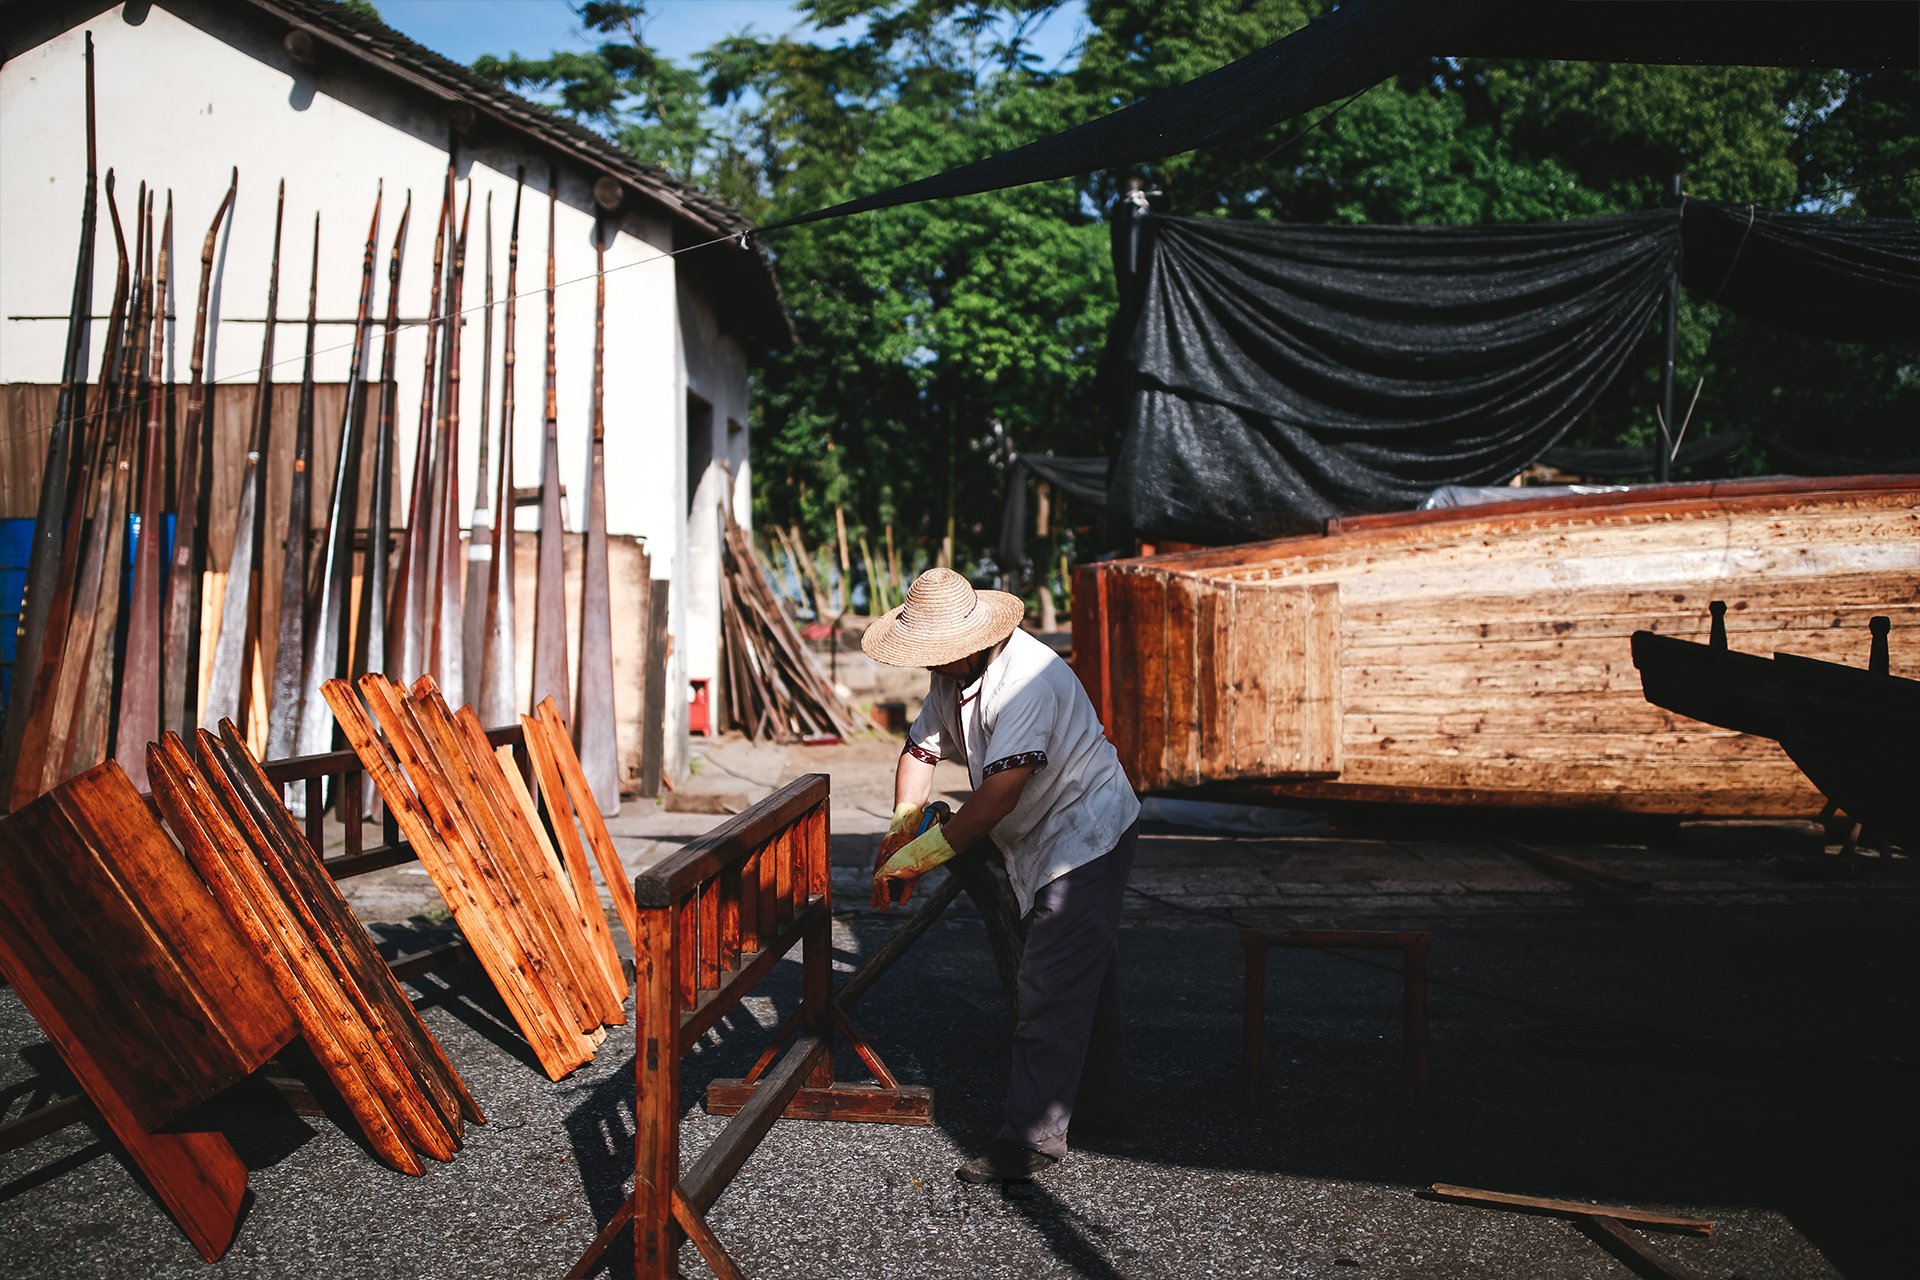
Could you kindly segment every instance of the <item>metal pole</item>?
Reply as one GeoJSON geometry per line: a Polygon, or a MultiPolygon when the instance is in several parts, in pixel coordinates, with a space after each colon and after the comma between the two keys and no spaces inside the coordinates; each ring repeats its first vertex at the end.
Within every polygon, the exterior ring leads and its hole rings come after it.
{"type": "MultiPolygon", "coordinates": [[[[1680,275],[1680,262],[1676,256],[1668,291],[1665,332],[1665,344],[1659,436],[1657,478],[1662,483],[1670,482],[1672,466],[1675,399],[1675,363],[1680,275]]],[[[1682,192],[1682,175],[1671,176],[1666,202],[1670,206],[1678,206],[1682,192]]]]}

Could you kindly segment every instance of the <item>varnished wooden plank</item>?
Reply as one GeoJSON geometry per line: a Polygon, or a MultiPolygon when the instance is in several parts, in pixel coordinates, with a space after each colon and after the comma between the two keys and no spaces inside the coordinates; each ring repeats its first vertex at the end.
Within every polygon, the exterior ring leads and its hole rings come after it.
{"type": "Polygon", "coordinates": [[[1338,583],[1319,583],[1308,588],[1305,627],[1305,656],[1300,769],[1304,773],[1338,773],[1342,764],[1343,717],[1342,658],[1343,626],[1340,589],[1338,583]]]}
{"type": "MultiPolygon", "coordinates": [[[[402,692],[383,676],[369,675],[360,684],[418,791],[399,778],[361,713],[360,722],[348,735],[401,823],[428,869],[441,871],[435,878],[464,935],[473,943],[486,938],[480,957],[551,1078],[558,1079],[593,1056],[571,1017],[562,1015],[533,958],[535,951],[514,891],[479,838],[471,818],[439,776],[437,761],[402,692]]],[[[358,706],[344,682],[328,682],[328,701],[338,719],[358,706]]]]}
{"type": "Polygon", "coordinates": [[[236,927],[246,935],[273,973],[277,987],[298,1015],[307,1043],[341,1096],[376,1156],[393,1168],[416,1176],[424,1171],[373,1077],[388,1067],[385,1056],[314,951],[314,947],[267,881],[240,832],[209,791],[177,736],[171,734],[148,750],[156,799],[191,860],[236,927]]]}
{"type": "MultiPolygon", "coordinates": [[[[570,805],[550,758],[543,755],[544,735],[534,721],[527,720],[527,741],[542,794],[546,799],[562,852],[551,848],[534,802],[515,768],[503,766],[502,773],[526,817],[529,828],[539,842],[543,856],[563,867],[576,920],[588,939],[608,988],[624,999],[625,976],[591,876],[570,805]]],[[[607,1020],[617,1023],[625,1021],[624,1009],[616,1001],[607,1020]]],[[[510,749],[498,748],[497,755],[510,749]]]]}
{"type": "MultiPolygon", "coordinates": [[[[844,1121],[921,1126],[932,1126],[935,1118],[933,1090],[922,1086],[903,1085],[890,1088],[877,1085],[838,1082],[827,1088],[802,1087],[780,1115],[781,1119],[824,1121],[844,1121]]],[[[759,1085],[746,1083],[743,1079],[717,1078],[708,1083],[704,1106],[709,1115],[735,1115],[750,1101],[759,1085]]]]}
{"type": "Polygon", "coordinates": [[[549,766],[557,770],[566,796],[584,831],[623,926],[631,941],[637,926],[633,888],[567,736],[556,705],[548,698],[537,707],[534,720],[544,732],[538,736],[532,732],[533,723],[522,723],[530,750],[538,737],[545,744],[549,766]]]}
{"type": "MultiPolygon", "coordinates": [[[[1166,583],[1165,669],[1166,697],[1166,739],[1161,772],[1168,785],[1193,785],[1199,781],[1202,737],[1202,700],[1217,708],[1218,694],[1203,699],[1202,684],[1211,680],[1211,672],[1203,672],[1200,657],[1202,645],[1199,584],[1189,578],[1169,578],[1166,583]]],[[[1210,635],[1204,642],[1210,651],[1210,635]]]]}
{"type": "MultiPolygon", "coordinates": [[[[391,1013],[382,1010],[379,990],[354,963],[351,939],[308,897],[295,864],[297,854],[282,841],[256,795],[243,785],[239,764],[230,754],[230,745],[201,730],[198,743],[202,771],[275,886],[278,898],[327,968],[326,978],[340,988],[379,1053],[361,1061],[411,1146],[438,1160],[450,1160],[458,1145],[444,1110],[423,1090],[400,1042],[401,1031],[391,1013]]],[[[380,976],[390,981],[390,974],[375,956],[380,976]]]]}
{"type": "Polygon", "coordinates": [[[66,1010],[98,1075],[142,1128],[151,1131],[247,1075],[292,1038],[295,1020],[260,960],[240,937],[114,761],[76,777],[0,823],[0,968],[24,992],[30,980],[48,1006],[66,1010]]]}

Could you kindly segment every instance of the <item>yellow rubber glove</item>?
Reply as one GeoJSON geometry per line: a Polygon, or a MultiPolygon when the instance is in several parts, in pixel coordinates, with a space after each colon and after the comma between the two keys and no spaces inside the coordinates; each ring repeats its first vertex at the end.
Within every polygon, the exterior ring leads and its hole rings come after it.
{"type": "Polygon", "coordinates": [[[913,839],[922,820],[924,811],[921,805],[903,802],[896,807],[889,829],[878,850],[874,866],[875,876],[871,898],[872,909],[884,909],[889,905],[886,887],[879,877],[879,869],[891,856],[913,839]]]}
{"type": "Polygon", "coordinates": [[[956,855],[956,851],[947,840],[941,825],[935,824],[925,833],[904,846],[885,863],[876,874],[875,880],[877,889],[886,881],[898,881],[902,887],[900,901],[904,904],[910,896],[914,885],[920,877],[956,855]]]}

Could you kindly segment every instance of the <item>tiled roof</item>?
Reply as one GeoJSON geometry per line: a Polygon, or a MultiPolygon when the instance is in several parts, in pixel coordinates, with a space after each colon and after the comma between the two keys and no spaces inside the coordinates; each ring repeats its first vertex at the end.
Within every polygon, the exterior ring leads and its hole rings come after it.
{"type": "MultiPolygon", "coordinates": [[[[329,51],[341,51],[448,103],[469,105],[477,116],[519,133],[579,165],[600,172],[680,220],[695,241],[744,232],[752,225],[730,204],[699,190],[658,166],[641,162],[597,133],[505,89],[471,70],[414,42],[382,23],[329,0],[240,0],[311,35],[324,58],[329,51]]],[[[723,273],[745,290],[748,305],[758,312],[743,324],[722,327],[744,329],[770,345],[786,347],[793,341],[793,328],[771,263],[760,245],[752,242],[751,267],[742,272],[747,255],[720,245],[708,252],[728,258],[723,273]]]]}

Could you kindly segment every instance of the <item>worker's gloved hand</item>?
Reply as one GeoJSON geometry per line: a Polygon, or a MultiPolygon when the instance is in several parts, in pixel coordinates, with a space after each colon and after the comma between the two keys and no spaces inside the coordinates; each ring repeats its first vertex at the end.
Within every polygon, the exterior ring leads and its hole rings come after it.
{"type": "Polygon", "coordinates": [[[885,892],[885,882],[897,882],[901,888],[899,902],[906,903],[918,878],[955,856],[956,851],[946,839],[942,826],[936,823],[923,834],[900,848],[875,874],[876,898],[885,892]]]}
{"type": "Polygon", "coordinates": [[[873,909],[884,909],[889,905],[886,885],[879,877],[880,868],[899,850],[914,839],[924,815],[922,806],[910,803],[897,804],[887,835],[879,847],[874,866],[874,879],[871,902],[873,909]]]}

